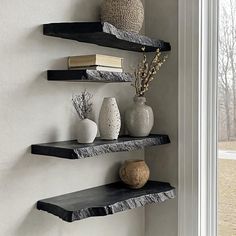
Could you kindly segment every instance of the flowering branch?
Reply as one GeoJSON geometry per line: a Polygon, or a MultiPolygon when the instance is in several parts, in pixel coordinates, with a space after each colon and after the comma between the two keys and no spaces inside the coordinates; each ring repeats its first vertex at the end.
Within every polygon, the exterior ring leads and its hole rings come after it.
{"type": "Polygon", "coordinates": [[[157,49],[156,53],[150,64],[148,63],[147,58],[147,57],[144,52],[145,51],[145,47],[142,48],[143,54],[143,58],[141,62],[139,63],[137,68],[134,73],[135,77],[134,85],[133,83],[132,85],[136,91],[136,95],[139,96],[144,96],[145,92],[148,91],[149,86],[150,82],[154,79],[154,77],[160,69],[164,62],[166,61],[167,57],[168,56],[162,56],[162,55],[159,49],[157,49]]]}

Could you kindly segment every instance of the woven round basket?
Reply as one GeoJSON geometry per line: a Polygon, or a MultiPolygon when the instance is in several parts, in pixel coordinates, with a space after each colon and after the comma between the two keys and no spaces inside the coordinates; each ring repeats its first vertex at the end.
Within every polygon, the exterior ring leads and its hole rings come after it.
{"type": "Polygon", "coordinates": [[[144,8],[142,2],[139,0],[103,0],[102,6],[101,9],[101,18],[102,22],[107,22],[111,24],[117,28],[125,31],[139,33],[142,27],[144,19],[144,8]]]}

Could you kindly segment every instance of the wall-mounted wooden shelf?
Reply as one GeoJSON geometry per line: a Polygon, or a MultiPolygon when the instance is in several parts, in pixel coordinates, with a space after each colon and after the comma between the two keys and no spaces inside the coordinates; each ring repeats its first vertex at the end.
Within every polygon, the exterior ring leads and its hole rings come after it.
{"type": "Polygon", "coordinates": [[[47,72],[47,76],[49,81],[61,81],[82,82],[92,82],[111,83],[128,82],[132,82],[132,77],[129,73],[109,72],[105,71],[89,70],[50,70],[48,71],[47,72]]]}
{"type": "Polygon", "coordinates": [[[67,194],[43,200],[37,202],[37,209],[45,211],[59,217],[65,221],[70,222],[96,216],[103,216],[120,212],[139,207],[145,206],[146,204],[163,202],[169,199],[173,199],[175,196],[175,188],[170,185],[169,183],[165,183],[153,181],[149,181],[143,188],[135,190],[130,189],[120,182],[106,185],[89,189],[67,194]]]}
{"type": "Polygon", "coordinates": [[[144,36],[134,33],[122,31],[116,28],[109,23],[93,22],[72,22],[68,23],[59,23],[43,24],[43,31],[44,35],[74,40],[81,42],[96,44],[102,46],[116,48],[125,50],[141,52],[144,45],[145,47],[145,52],[154,52],[158,48],[162,51],[170,51],[171,49],[170,43],[159,40],[155,40],[148,37],[144,36]]]}
{"type": "Polygon", "coordinates": [[[166,144],[170,143],[170,139],[167,135],[152,134],[147,137],[141,138],[135,138],[128,136],[121,136],[118,140],[112,141],[101,140],[100,138],[97,138],[94,143],[90,144],[78,144],[77,140],[70,141],[58,142],[42,144],[38,144],[32,145],[31,151],[33,155],[34,154],[50,156],[69,159],[81,159],[89,157],[96,156],[108,153],[116,152],[131,151],[141,149],[145,147],[166,144]]]}

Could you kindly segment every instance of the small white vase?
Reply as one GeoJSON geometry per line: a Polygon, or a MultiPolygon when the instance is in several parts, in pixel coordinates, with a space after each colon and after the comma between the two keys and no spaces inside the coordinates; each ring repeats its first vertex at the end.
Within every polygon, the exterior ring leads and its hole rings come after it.
{"type": "Polygon", "coordinates": [[[133,105],[126,110],[125,113],[125,124],[129,135],[135,137],[145,137],[149,135],[151,131],[154,124],[154,118],[153,111],[151,107],[146,105],[145,102],[146,102],[146,98],[145,97],[141,97],[135,96],[133,105]]]}
{"type": "Polygon", "coordinates": [[[117,103],[115,98],[109,97],[111,98],[104,98],[102,106],[100,111],[99,118],[99,128],[101,139],[108,140],[115,140],[118,138],[121,126],[121,119],[120,114],[117,103]]]}
{"type": "Polygon", "coordinates": [[[87,119],[81,120],[79,121],[77,125],[77,139],[78,143],[82,143],[84,144],[91,143],[95,140],[97,133],[97,124],[93,121],[89,119],[85,118],[87,119]]]}

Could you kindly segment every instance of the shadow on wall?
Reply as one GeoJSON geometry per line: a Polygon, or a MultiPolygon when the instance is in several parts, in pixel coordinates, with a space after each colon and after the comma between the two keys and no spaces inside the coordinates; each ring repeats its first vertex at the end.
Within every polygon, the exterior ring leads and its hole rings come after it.
{"type": "Polygon", "coordinates": [[[32,236],[32,232],[37,232],[37,235],[50,235],[50,231],[53,235],[60,235],[60,228],[61,222],[58,218],[36,209],[36,205],[30,209],[29,210],[27,214],[24,218],[20,225],[16,230],[15,235],[22,236],[32,236]]]}
{"type": "Polygon", "coordinates": [[[71,20],[74,21],[100,21],[100,6],[102,1],[100,0],[78,0],[76,2],[75,0],[71,6],[71,20]],[[80,10],[83,9],[82,11],[80,10]]]}
{"type": "Polygon", "coordinates": [[[1,212],[8,212],[10,211],[12,215],[10,219],[5,218],[3,228],[7,227],[6,228],[7,232],[11,232],[7,235],[32,236],[32,232],[37,232],[37,235],[46,235],[45,233],[50,231],[52,225],[57,224],[56,220],[53,218],[48,218],[35,209],[34,205],[36,196],[34,196],[37,191],[41,189],[40,182],[39,180],[32,186],[32,179],[38,179],[33,175],[40,176],[37,172],[38,169],[47,169],[52,167],[53,161],[51,160],[35,159],[34,160],[30,154],[30,148],[29,148],[23,152],[13,164],[15,165],[6,167],[7,171],[3,168],[1,172],[1,181],[0,185],[1,189],[1,212]],[[15,218],[18,218],[19,227],[12,227],[10,222],[15,220],[15,218]],[[12,231],[14,228],[15,232],[13,234],[12,231]]]}

